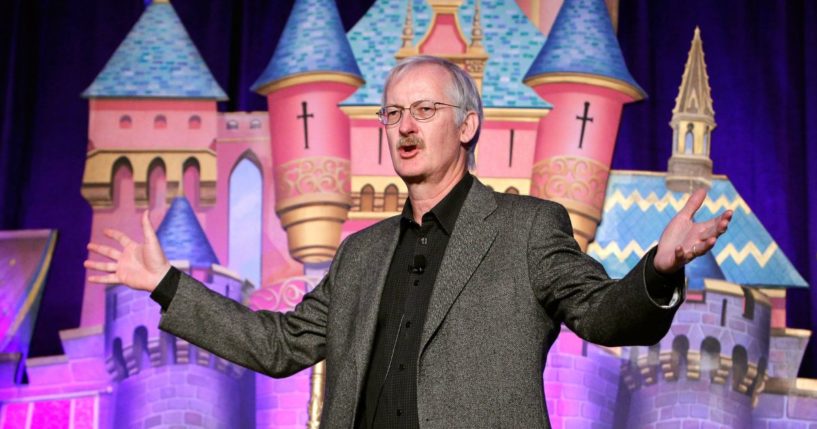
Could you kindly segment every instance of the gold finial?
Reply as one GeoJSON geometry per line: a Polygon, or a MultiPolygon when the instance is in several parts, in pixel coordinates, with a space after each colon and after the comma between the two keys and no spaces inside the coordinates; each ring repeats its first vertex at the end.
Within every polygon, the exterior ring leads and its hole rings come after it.
{"type": "Polygon", "coordinates": [[[413,45],[414,31],[413,33],[412,10],[412,0],[407,0],[407,6],[406,17],[402,34],[402,39],[403,43],[401,49],[401,50],[408,49],[412,49],[413,45]]]}
{"type": "Polygon", "coordinates": [[[483,31],[481,26],[480,15],[480,0],[475,1],[474,15],[471,33],[472,39],[470,47],[477,49],[485,49],[482,45],[481,41],[483,37],[483,31]]]}
{"type": "Polygon", "coordinates": [[[170,3],[170,0],[153,0],[152,3],[158,4],[163,3],[168,4],[166,3],[170,3]]]}

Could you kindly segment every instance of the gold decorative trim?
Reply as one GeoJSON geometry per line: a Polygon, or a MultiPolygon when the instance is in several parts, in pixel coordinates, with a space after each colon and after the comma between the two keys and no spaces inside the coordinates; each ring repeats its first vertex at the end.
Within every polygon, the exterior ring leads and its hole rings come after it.
{"type": "Polygon", "coordinates": [[[380,108],[380,106],[368,105],[349,105],[345,106],[339,106],[341,111],[347,115],[351,119],[365,119],[369,120],[378,121],[377,112],[380,108]]]}
{"type": "Polygon", "coordinates": [[[780,288],[782,289],[764,288],[757,289],[761,291],[771,299],[786,299],[786,289],[780,288]]]}
{"type": "MultiPolygon", "coordinates": [[[[744,288],[739,285],[722,280],[710,279],[704,279],[704,287],[705,293],[719,293],[742,298],[745,298],[744,288]]],[[[765,295],[753,288],[746,288],[752,296],[756,303],[771,307],[771,303],[766,295],[765,295]]]]}
{"type": "Polygon", "coordinates": [[[545,108],[511,108],[489,107],[484,109],[484,118],[487,120],[491,120],[517,122],[537,122],[548,114],[552,110],[545,108]]]}
{"type": "Polygon", "coordinates": [[[262,86],[255,92],[265,96],[275,91],[297,85],[319,82],[331,82],[347,84],[356,87],[361,86],[366,82],[358,76],[349,73],[330,71],[314,71],[295,74],[273,81],[262,86]]]}
{"type": "Polygon", "coordinates": [[[377,212],[373,211],[369,212],[354,211],[350,211],[348,215],[348,219],[359,220],[383,220],[398,215],[400,215],[400,211],[377,212]]]}
{"type": "Polygon", "coordinates": [[[104,333],[104,327],[101,323],[100,325],[95,325],[77,328],[60,330],[59,332],[59,336],[62,341],[70,340],[74,339],[100,335],[104,333]]]}
{"type": "Polygon", "coordinates": [[[630,84],[620,80],[602,76],[579,73],[546,73],[528,78],[524,80],[525,84],[531,87],[535,87],[542,84],[569,83],[585,84],[589,85],[602,87],[614,90],[630,96],[635,102],[646,98],[646,94],[630,84]]]}
{"type": "Polygon", "coordinates": [[[795,378],[797,379],[786,379],[774,377],[769,377],[766,384],[764,393],[784,395],[792,395],[802,397],[813,397],[817,398],[817,379],[795,378]]]}
{"type": "Polygon", "coordinates": [[[38,367],[56,365],[67,363],[68,359],[67,355],[63,354],[62,355],[58,355],[28,358],[25,363],[27,367],[38,367]]]}
{"type": "Polygon", "coordinates": [[[256,142],[254,141],[263,142],[268,142],[271,138],[268,136],[253,136],[251,137],[247,137],[243,138],[241,137],[219,138],[215,139],[217,143],[222,143],[243,142],[256,142]]]}
{"type": "Polygon", "coordinates": [[[219,274],[240,282],[244,280],[243,279],[240,274],[230,269],[219,264],[211,264],[211,269],[213,273],[219,274]]]}
{"type": "Polygon", "coordinates": [[[771,336],[776,337],[796,337],[803,338],[807,339],[811,337],[812,331],[804,329],[800,329],[792,328],[784,327],[786,328],[771,328],[771,336]]]}

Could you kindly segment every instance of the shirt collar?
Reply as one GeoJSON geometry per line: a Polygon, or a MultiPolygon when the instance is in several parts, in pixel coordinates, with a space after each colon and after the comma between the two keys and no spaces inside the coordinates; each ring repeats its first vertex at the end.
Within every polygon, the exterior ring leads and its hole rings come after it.
{"type": "MultiPolygon", "coordinates": [[[[444,198],[427,213],[423,215],[424,217],[432,215],[448,235],[450,236],[453,231],[459,213],[464,203],[473,182],[473,177],[470,173],[466,172],[464,176],[444,198]]],[[[405,226],[413,222],[413,214],[410,199],[406,199],[401,216],[401,223],[405,226]]]]}

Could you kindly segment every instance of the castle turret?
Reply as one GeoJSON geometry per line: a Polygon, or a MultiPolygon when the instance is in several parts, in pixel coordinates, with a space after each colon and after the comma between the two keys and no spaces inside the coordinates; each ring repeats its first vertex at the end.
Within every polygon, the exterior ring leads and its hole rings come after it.
{"type": "Polygon", "coordinates": [[[713,164],[710,155],[711,134],[715,127],[713,103],[700,35],[700,29],[696,27],[672,116],[670,125],[673,130],[672,155],[668,163],[667,186],[671,191],[688,192],[700,187],[710,188],[713,164]]]}
{"type": "MultiPolygon", "coordinates": [[[[140,236],[137,211],[150,207],[154,222],[160,220],[173,197],[186,194],[195,210],[212,206],[215,200],[217,162],[215,153],[211,146],[217,135],[217,101],[227,99],[225,94],[214,79],[168,0],[155,0],[147,8],[94,81],[83,94],[89,101],[89,137],[87,157],[81,193],[94,209],[91,241],[100,242],[105,240],[101,232],[108,227],[117,228],[133,236],[140,236]]],[[[102,288],[86,283],[81,326],[99,325],[103,319],[102,288]]]]}
{"type": "Polygon", "coordinates": [[[556,201],[564,205],[569,211],[574,230],[574,235],[583,250],[593,238],[601,215],[609,172],[623,105],[643,99],[646,95],[630,74],[623,59],[604,0],[565,0],[546,42],[526,74],[524,82],[555,107],[539,123],[531,185],[531,195],[556,201]]]}
{"type": "Polygon", "coordinates": [[[254,85],[253,90],[267,97],[276,190],[276,210],[287,233],[290,252],[295,259],[302,262],[321,262],[332,258],[339,243],[341,227],[350,207],[350,161],[349,118],[338,109],[338,103],[353,93],[363,81],[342,26],[334,0],[297,0],[290,15],[270,63],[254,85]]]}
{"type": "MultiPolygon", "coordinates": [[[[247,412],[245,396],[253,389],[243,388],[248,381],[244,369],[159,330],[160,307],[146,294],[122,285],[116,285],[106,288],[105,357],[108,371],[112,380],[118,383],[115,391],[116,399],[113,427],[193,426],[214,427],[246,427],[253,424],[253,413],[247,412]]],[[[183,197],[177,197],[173,202],[157,231],[158,238],[165,253],[176,267],[200,281],[211,290],[236,301],[242,301],[247,288],[236,274],[219,265],[217,259],[189,201],[183,197]]]]}

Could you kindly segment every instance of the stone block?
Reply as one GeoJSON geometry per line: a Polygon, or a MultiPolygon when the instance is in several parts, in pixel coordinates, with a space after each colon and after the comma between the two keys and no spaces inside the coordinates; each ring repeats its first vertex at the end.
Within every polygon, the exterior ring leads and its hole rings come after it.
{"type": "Polygon", "coordinates": [[[798,420],[803,420],[811,422],[817,422],[817,398],[796,396],[788,397],[787,412],[788,417],[798,420]]]}

